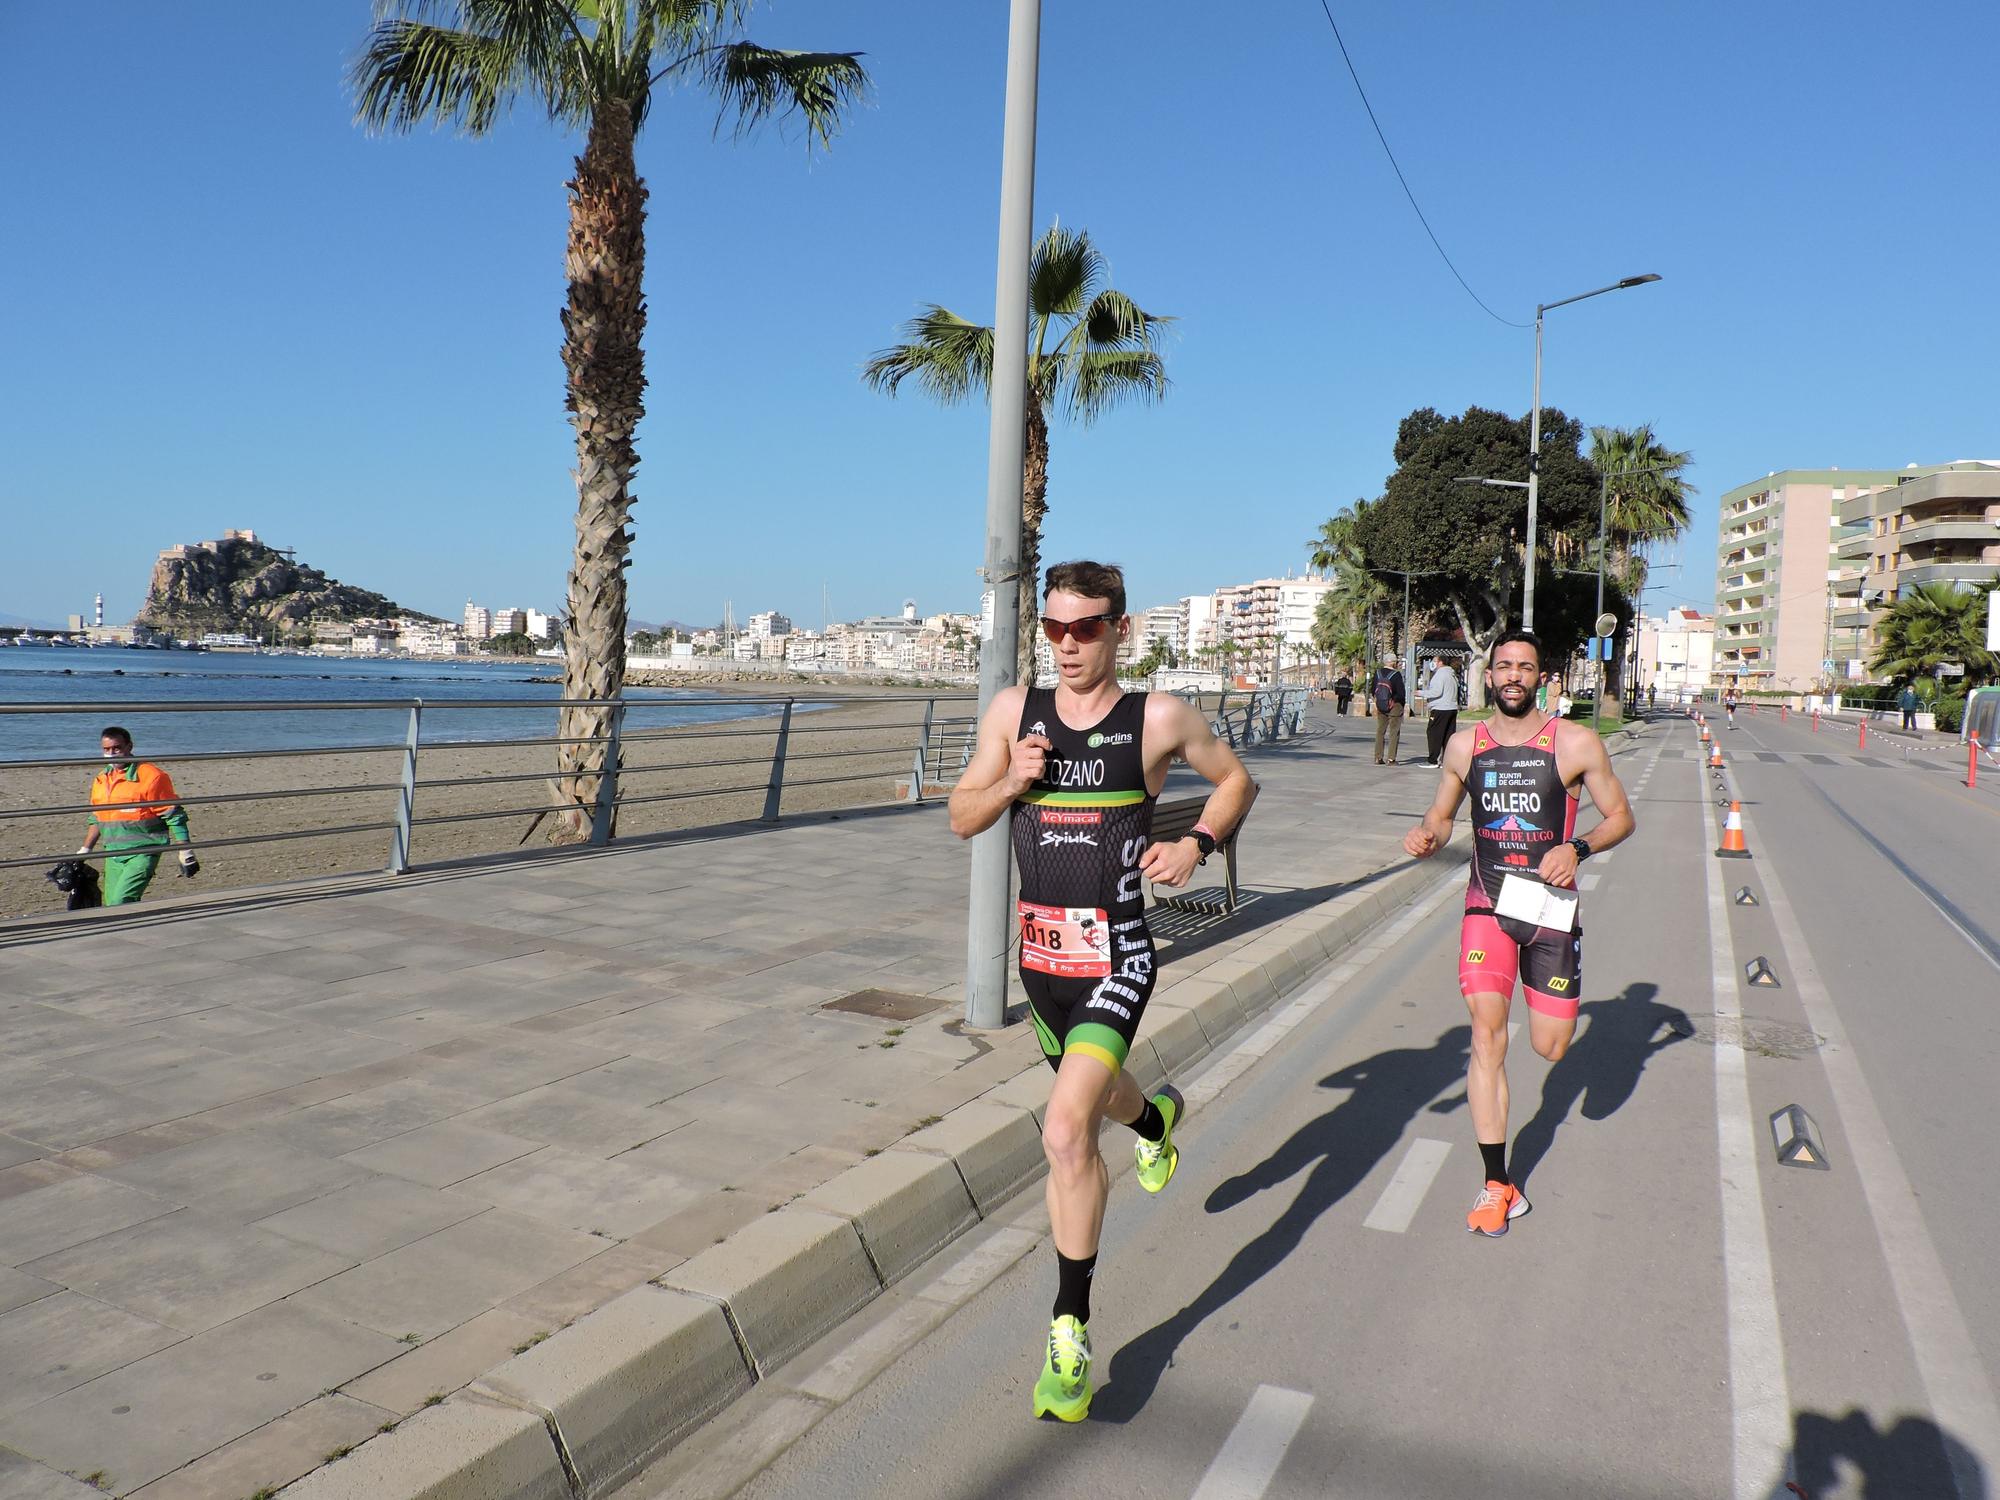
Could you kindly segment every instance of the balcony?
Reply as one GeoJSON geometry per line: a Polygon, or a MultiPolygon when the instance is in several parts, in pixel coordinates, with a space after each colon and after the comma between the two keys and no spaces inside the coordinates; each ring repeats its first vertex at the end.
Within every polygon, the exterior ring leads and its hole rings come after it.
{"type": "Polygon", "coordinates": [[[1895,580],[1899,589],[1919,584],[1935,582],[1952,582],[2000,587],[2000,561],[1954,561],[1907,563],[1895,572],[1895,580]]]}
{"type": "Polygon", "coordinates": [[[1979,544],[2000,543],[2000,521],[1991,521],[1982,516],[1942,516],[1917,520],[1890,535],[1899,545],[1907,547],[1944,542],[1967,542],[1979,544]]]}

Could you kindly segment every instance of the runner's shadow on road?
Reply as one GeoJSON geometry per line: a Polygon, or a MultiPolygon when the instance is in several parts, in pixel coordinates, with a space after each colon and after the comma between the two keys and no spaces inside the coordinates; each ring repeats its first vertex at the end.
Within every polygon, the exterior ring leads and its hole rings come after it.
{"type": "Polygon", "coordinates": [[[1346,1099],[1303,1125],[1266,1160],[1216,1187],[1204,1204],[1209,1214],[1225,1213],[1305,1172],[1305,1180],[1289,1205],[1268,1228],[1240,1248],[1213,1282],[1182,1309],[1122,1346],[1113,1356],[1092,1406],[1092,1419],[1117,1423],[1129,1422],[1144,1408],[1183,1341],[1209,1317],[1224,1308],[1295,1252],[1318,1217],[1351,1192],[1402,1139],[1407,1126],[1439,1092],[1464,1075],[1469,1053],[1470,1027],[1461,1025],[1443,1033],[1431,1047],[1391,1049],[1322,1078],[1321,1088],[1351,1090],[1346,1099]]]}
{"type": "Polygon", "coordinates": [[[1769,1500],[1825,1500],[1850,1494],[1858,1500],[1901,1500],[1921,1496],[1957,1496],[1959,1500],[1992,1500],[1983,1464],[1965,1444],[1926,1418],[1903,1416],[1884,1432],[1867,1412],[1853,1408],[1839,1419],[1811,1410],[1794,1415],[1793,1488],[1781,1481],[1772,1489],[1769,1500]]]}
{"type": "Polygon", "coordinates": [[[1594,1121],[1607,1119],[1630,1100],[1648,1063],[1661,1049],[1693,1037],[1694,1025],[1681,1009],[1655,1001],[1659,986],[1644,981],[1632,983],[1618,996],[1582,1004],[1579,1014],[1588,1018],[1588,1026],[1562,1059],[1550,1066],[1543,1085],[1539,1108],[1516,1135],[1507,1166],[1516,1183],[1524,1184],[1552,1146],[1556,1133],[1581,1099],[1583,1119],[1594,1121]]]}

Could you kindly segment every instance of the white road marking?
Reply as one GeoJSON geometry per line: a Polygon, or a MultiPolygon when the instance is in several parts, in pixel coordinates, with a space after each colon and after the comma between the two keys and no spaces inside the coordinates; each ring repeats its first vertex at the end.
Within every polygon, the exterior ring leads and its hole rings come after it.
{"type": "Polygon", "coordinates": [[[1401,1234],[1408,1228],[1450,1150],[1449,1143],[1420,1137],[1413,1140],[1380,1197],[1364,1221],[1364,1227],[1385,1232],[1401,1234]]]}
{"type": "MultiPolygon", "coordinates": [[[[1766,1500],[1787,1477],[1791,1432],[1790,1397],[1757,1161],[1757,1131],[1752,1112],[1745,1051],[1737,1043],[1742,1027],[1732,938],[1719,859],[1701,855],[1705,867],[1711,954],[1711,983],[1716,1025],[1714,1058],[1732,1421],[1732,1493],[1736,1500],[1766,1500]]],[[[1709,837],[1714,814],[1706,797],[1700,799],[1703,837],[1709,837]]]]}
{"type": "Polygon", "coordinates": [[[1288,1034],[1324,1004],[1336,997],[1357,974],[1389,953],[1452,892],[1463,887],[1466,876],[1455,866],[1376,934],[1320,976],[1208,1068],[1184,1092],[1190,1106],[1209,1103],[1279,1043],[1288,1034]]]}
{"type": "Polygon", "coordinates": [[[1586,869],[1580,873],[1577,879],[1578,889],[1587,892],[1595,889],[1601,881],[1603,872],[1601,868],[1593,866],[1586,869]]]}
{"type": "Polygon", "coordinates": [[[1768,857],[1759,874],[1791,980],[1811,1028],[1823,1038],[1819,1056],[1854,1159],[1853,1170],[1872,1217],[1934,1421],[1958,1442],[1947,1446],[1958,1500],[1978,1500],[1988,1492],[1980,1474],[2000,1473],[2000,1408],[1910,1184],[1828,990],[1812,964],[1810,946],[1768,857]]]}
{"type": "Polygon", "coordinates": [[[1313,1397],[1302,1392],[1261,1384],[1194,1493],[1191,1500],[1261,1500],[1312,1405],[1313,1397]]]}

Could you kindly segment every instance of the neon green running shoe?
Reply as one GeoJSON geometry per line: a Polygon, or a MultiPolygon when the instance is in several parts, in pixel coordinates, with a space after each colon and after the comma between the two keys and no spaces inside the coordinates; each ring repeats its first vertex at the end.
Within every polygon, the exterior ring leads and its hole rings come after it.
{"type": "Polygon", "coordinates": [[[1079,1422],[1087,1416],[1092,1393],[1089,1375],[1091,1355],[1087,1326],[1072,1316],[1065,1315],[1054,1320],[1051,1326],[1045,1368],[1035,1387],[1033,1401],[1035,1418],[1050,1414],[1067,1423],[1079,1422]]]}
{"type": "Polygon", "coordinates": [[[1157,1194],[1170,1182],[1177,1168],[1178,1151],[1173,1142],[1173,1130],[1185,1112],[1185,1102],[1179,1091],[1169,1084],[1151,1098],[1165,1120],[1166,1129],[1158,1142],[1139,1140],[1135,1147],[1138,1181],[1147,1192],[1157,1194]]]}

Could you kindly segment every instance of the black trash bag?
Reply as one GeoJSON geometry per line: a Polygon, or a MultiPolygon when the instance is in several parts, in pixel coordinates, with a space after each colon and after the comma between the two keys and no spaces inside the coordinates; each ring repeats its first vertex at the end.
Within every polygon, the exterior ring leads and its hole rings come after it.
{"type": "Polygon", "coordinates": [[[46,878],[67,896],[67,910],[75,910],[98,907],[103,904],[100,876],[97,870],[90,862],[80,859],[68,859],[58,863],[46,873],[46,878]]]}

